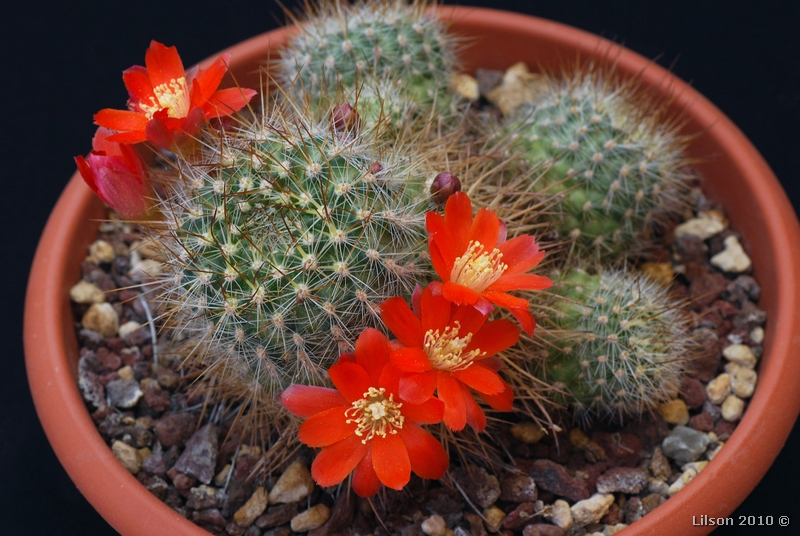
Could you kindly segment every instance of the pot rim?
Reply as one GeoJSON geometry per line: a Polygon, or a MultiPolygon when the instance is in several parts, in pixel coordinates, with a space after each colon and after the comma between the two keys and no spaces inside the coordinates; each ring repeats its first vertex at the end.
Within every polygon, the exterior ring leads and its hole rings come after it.
{"type": "MultiPolygon", "coordinates": [[[[681,80],[653,62],[617,44],[578,29],[530,16],[484,8],[441,6],[435,9],[460,34],[503,37],[495,43],[513,43],[517,36],[543,43],[568,61],[604,52],[606,61],[613,60],[617,73],[640,78],[643,85],[671,96],[671,110],[685,109],[686,127],[703,133],[692,147],[703,154],[724,154],[726,159],[715,163],[742,178],[745,201],[732,201],[731,222],[740,226],[746,217],[754,219],[756,231],[741,230],[753,258],[769,316],[758,386],[743,418],[723,449],[691,483],[655,510],[626,529],[624,534],[707,534],[713,527],[692,526],[692,516],[727,517],[747,497],[769,468],[785,442],[800,411],[800,361],[792,357],[793,342],[800,338],[800,258],[800,225],[779,182],[761,156],[743,134],[719,109],[681,80]],[[762,426],[768,417],[772,426],[762,426]]],[[[72,271],[65,268],[76,244],[94,241],[94,228],[87,232],[86,220],[104,218],[101,204],[76,172],[54,208],[36,251],[27,290],[24,321],[25,356],[29,383],[39,418],[57,457],[83,495],[114,528],[126,535],[147,535],[161,533],[201,536],[209,534],[178,514],[144,488],[118,461],[96,429],[78,390],[75,370],[78,358],[68,291],[77,280],[79,260],[72,271]]],[[[262,60],[271,43],[281,44],[292,29],[282,28],[251,38],[222,52],[232,52],[231,72],[249,75],[241,70],[262,60]]],[[[525,49],[508,47],[508,55],[493,53],[493,59],[502,56],[503,69],[516,62],[509,58],[526,54],[525,49]]],[[[467,67],[499,68],[490,58],[472,59],[467,67]]],[[[712,188],[712,196],[724,199],[734,195],[723,183],[712,188]]],[[[701,170],[716,169],[711,163],[700,165],[701,170]]]]}

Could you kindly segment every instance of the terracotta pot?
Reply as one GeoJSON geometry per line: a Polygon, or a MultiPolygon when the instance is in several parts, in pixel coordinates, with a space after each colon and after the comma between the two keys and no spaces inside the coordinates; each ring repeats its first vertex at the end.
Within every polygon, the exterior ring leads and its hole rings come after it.
{"type": "MultiPolygon", "coordinates": [[[[464,69],[469,73],[478,67],[501,69],[523,60],[533,69],[557,70],[562,65],[573,64],[576,58],[598,57],[599,63],[615,62],[618,73],[639,78],[648,90],[672,99],[671,109],[683,112],[685,133],[703,133],[690,145],[690,156],[703,160],[698,169],[705,179],[706,192],[725,206],[734,229],[742,234],[762,291],[761,306],[768,314],[764,353],[759,366],[759,384],[744,417],[725,447],[698,477],[663,505],[625,530],[623,534],[707,534],[713,527],[692,526],[692,516],[724,517],[730,514],[754,488],[780,451],[800,411],[800,361],[792,354],[800,329],[800,227],[787,197],[762,157],[731,121],[696,91],[647,59],[599,37],[563,25],[526,16],[485,9],[439,7],[440,14],[452,21],[453,32],[478,39],[465,53],[464,69]]],[[[86,248],[96,237],[97,219],[104,216],[101,204],[76,173],[62,195],[51,216],[36,253],[29,284],[25,312],[25,346],[28,377],[39,417],[57,456],[81,492],[115,529],[126,536],[160,534],[201,535],[208,534],[152,496],[115,458],[95,428],[76,385],[78,350],[68,295],[69,288],[77,282],[86,248]]],[[[279,30],[261,35],[227,50],[233,54],[231,71],[242,86],[259,87],[256,67],[271,49],[283,43],[288,32],[279,30]]]]}

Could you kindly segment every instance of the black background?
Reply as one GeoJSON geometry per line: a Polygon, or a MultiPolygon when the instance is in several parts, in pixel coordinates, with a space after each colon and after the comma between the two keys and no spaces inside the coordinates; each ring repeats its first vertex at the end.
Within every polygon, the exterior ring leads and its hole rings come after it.
{"type": "MultiPolygon", "coordinates": [[[[58,463],[35,416],[24,370],[21,319],[27,276],[37,242],[52,206],[75,168],[71,157],[88,152],[94,130],[92,114],[104,107],[123,108],[126,97],[120,72],[131,65],[142,64],[150,39],[177,46],[187,67],[233,44],[282,24],[285,18],[276,2],[135,1],[131,2],[41,2],[18,0],[0,9],[0,132],[0,204],[4,232],[0,245],[5,276],[0,284],[3,307],[0,390],[0,535],[110,535],[114,532],[81,496],[58,463]]],[[[769,162],[796,207],[800,205],[797,156],[800,139],[800,3],[777,0],[747,1],[675,0],[667,2],[610,0],[545,2],[506,1],[444,2],[494,7],[552,19],[610,38],[667,67],[710,99],[739,126],[769,162]]],[[[734,515],[794,516],[793,525],[800,525],[800,483],[800,427],[796,427],[773,468],[734,515]]],[[[768,534],[765,528],[721,528],[714,535],[768,534]]],[[[773,527],[774,534],[791,534],[798,529],[773,527]]],[[[284,5],[293,9],[300,2],[287,0],[284,5]]]]}

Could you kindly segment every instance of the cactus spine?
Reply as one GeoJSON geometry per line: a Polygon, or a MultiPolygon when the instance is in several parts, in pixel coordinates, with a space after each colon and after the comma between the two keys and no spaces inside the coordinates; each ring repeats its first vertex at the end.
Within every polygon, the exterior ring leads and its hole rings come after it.
{"type": "Polygon", "coordinates": [[[678,136],[674,127],[663,121],[661,108],[636,93],[632,85],[605,79],[601,74],[591,70],[561,79],[550,79],[544,94],[535,102],[526,104],[512,117],[506,120],[505,132],[513,141],[510,149],[532,165],[544,166],[542,178],[534,185],[538,191],[555,196],[557,215],[555,221],[561,239],[572,238],[579,257],[614,261],[627,252],[642,234],[679,213],[685,204],[686,160],[682,152],[685,140],[678,136]]]}
{"type": "Polygon", "coordinates": [[[579,417],[597,414],[620,419],[625,415],[636,415],[674,397],[679,389],[685,363],[693,348],[689,322],[681,310],[681,304],[672,299],[667,288],[644,274],[613,270],[605,270],[593,276],[581,270],[572,270],[557,280],[553,290],[556,297],[550,317],[550,329],[539,332],[544,339],[548,354],[546,363],[539,363],[535,375],[558,389],[557,401],[574,406],[579,417]]]}
{"type": "Polygon", "coordinates": [[[297,20],[299,32],[282,51],[278,66],[279,77],[285,86],[313,95],[335,91],[341,86],[355,87],[367,80],[388,80],[403,88],[409,99],[426,108],[445,96],[455,60],[454,39],[446,34],[443,25],[425,11],[432,5],[424,0],[415,1],[410,4],[403,0],[360,1],[353,4],[336,0],[322,3],[309,10],[306,20],[297,20]]]}
{"type": "Polygon", "coordinates": [[[377,305],[389,296],[409,293],[421,275],[426,274],[424,218],[429,196],[423,194],[426,175],[424,155],[379,152],[354,131],[341,135],[329,121],[314,125],[274,107],[269,116],[232,134],[219,131],[219,139],[206,139],[207,146],[198,159],[178,162],[180,178],[163,211],[171,225],[158,239],[168,247],[169,268],[162,278],[166,290],[164,296],[172,328],[195,332],[197,364],[216,369],[222,379],[249,386],[256,382],[271,392],[279,390],[291,383],[318,384],[327,382],[326,370],[343,350],[347,350],[363,328],[380,325],[377,305]]]}

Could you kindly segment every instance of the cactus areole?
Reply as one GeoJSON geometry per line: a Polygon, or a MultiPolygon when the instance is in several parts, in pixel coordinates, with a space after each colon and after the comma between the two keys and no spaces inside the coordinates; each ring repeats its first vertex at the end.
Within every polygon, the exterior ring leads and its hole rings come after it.
{"type": "MultiPolygon", "coordinates": [[[[469,73],[476,68],[503,69],[520,60],[555,72],[577,57],[593,57],[599,63],[615,61],[617,72],[626,77],[640,77],[641,85],[668,98],[674,111],[684,110],[686,132],[704,132],[688,148],[689,156],[703,161],[698,166],[707,193],[724,204],[732,223],[749,245],[755,275],[761,283],[763,305],[771,320],[765,335],[766,344],[759,371],[760,383],[746,414],[724,448],[689,485],[658,508],[626,529],[626,534],[707,534],[712,527],[690,525],[691,516],[725,517],[754,489],[780,451],[800,411],[800,400],[796,395],[800,366],[793,343],[800,331],[800,289],[795,268],[800,264],[800,227],[787,199],[766,163],[738,129],[716,108],[687,85],[647,59],[587,33],[531,17],[474,8],[440,8],[436,11],[451,22],[450,30],[459,35],[480,38],[482,44],[465,50],[463,68],[469,73]],[[597,56],[597,51],[614,51],[597,56]]],[[[28,377],[39,417],[53,449],[78,488],[116,530],[124,535],[173,534],[203,536],[208,533],[173,511],[139,483],[116,459],[96,429],[75,382],[78,348],[67,296],[88,245],[95,239],[98,222],[105,216],[100,202],[76,173],[60,199],[46,227],[32,267],[25,308],[25,348],[28,377]]],[[[287,33],[282,29],[252,39],[230,49],[230,70],[243,87],[259,87],[255,70],[270,49],[286,41],[287,33]]],[[[230,192],[238,193],[239,183],[231,177],[222,193],[213,192],[213,185],[203,186],[196,198],[228,207],[230,192]]],[[[225,285],[223,257],[218,257],[216,267],[225,285]]],[[[216,240],[225,235],[221,225],[211,230],[216,240]]],[[[236,209],[233,215],[247,218],[249,213],[236,209]]],[[[191,229],[188,220],[178,229],[191,229]]]]}

